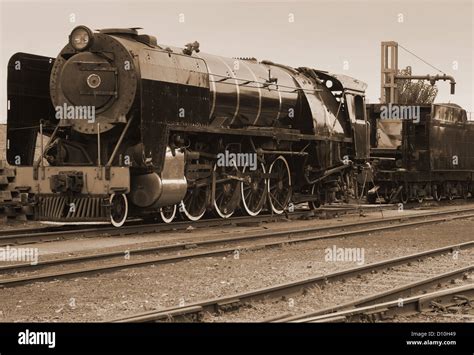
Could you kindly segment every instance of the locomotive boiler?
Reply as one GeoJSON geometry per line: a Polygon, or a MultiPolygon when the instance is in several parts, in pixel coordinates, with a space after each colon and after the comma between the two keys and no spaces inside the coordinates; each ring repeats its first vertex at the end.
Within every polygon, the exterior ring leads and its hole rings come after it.
{"type": "Polygon", "coordinates": [[[369,134],[365,105],[365,84],[355,79],[310,68],[295,68],[251,58],[228,58],[202,53],[197,42],[187,44],[184,48],[159,45],[155,37],[138,33],[138,28],[92,30],[80,25],[70,33],[69,42],[55,58],[17,52],[10,60],[8,68],[8,93],[7,160],[18,168],[14,188],[33,203],[35,219],[54,221],[109,221],[119,227],[130,217],[151,218],[158,216],[171,223],[178,211],[189,220],[198,220],[208,211],[226,219],[238,211],[254,216],[265,210],[278,215],[292,209],[295,203],[308,202],[312,206],[357,195],[357,185],[354,181],[358,166],[369,154],[369,134]],[[252,167],[233,160],[220,162],[220,156],[252,155],[257,163],[252,167]]]}

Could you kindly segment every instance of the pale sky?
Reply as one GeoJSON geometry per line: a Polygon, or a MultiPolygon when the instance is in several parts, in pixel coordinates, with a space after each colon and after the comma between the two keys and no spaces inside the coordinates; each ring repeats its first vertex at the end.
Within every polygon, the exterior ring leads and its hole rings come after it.
{"type": "MultiPolygon", "coordinates": [[[[296,67],[305,66],[353,76],[368,84],[367,96],[370,102],[378,102],[380,95],[380,41],[395,40],[457,80],[456,96],[449,95],[449,83],[439,82],[438,102],[456,102],[469,111],[474,111],[474,53],[473,36],[474,0],[433,0],[382,1],[378,0],[314,1],[135,1],[131,0],[113,1],[39,1],[0,1],[0,123],[6,121],[6,71],[8,59],[18,51],[54,57],[67,42],[70,31],[81,23],[93,29],[112,27],[143,27],[141,32],[156,36],[159,43],[178,46],[197,40],[200,44],[201,51],[230,57],[255,57],[296,67]],[[184,22],[179,22],[180,14],[184,15],[184,22]],[[349,68],[343,68],[346,61],[349,68]]],[[[438,74],[435,70],[400,49],[399,68],[411,65],[415,74],[438,74]]]]}

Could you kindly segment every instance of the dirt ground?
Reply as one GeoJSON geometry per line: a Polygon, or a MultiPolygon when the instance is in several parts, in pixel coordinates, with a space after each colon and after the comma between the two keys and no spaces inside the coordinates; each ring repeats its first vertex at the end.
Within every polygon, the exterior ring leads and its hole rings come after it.
{"type": "MultiPolygon", "coordinates": [[[[139,312],[186,304],[199,300],[227,295],[300,279],[305,277],[321,275],[356,266],[353,262],[325,262],[325,249],[333,246],[350,248],[357,247],[365,249],[365,264],[439,247],[473,240],[474,219],[448,221],[439,224],[379,233],[373,233],[353,238],[339,238],[294,244],[278,248],[243,251],[237,260],[233,256],[200,258],[174,263],[124,269],[119,271],[69,279],[63,279],[47,282],[40,282],[12,288],[0,289],[0,321],[5,322],[27,321],[66,322],[74,321],[79,322],[104,321],[139,312]]],[[[472,253],[461,254],[472,259],[472,253]]]]}

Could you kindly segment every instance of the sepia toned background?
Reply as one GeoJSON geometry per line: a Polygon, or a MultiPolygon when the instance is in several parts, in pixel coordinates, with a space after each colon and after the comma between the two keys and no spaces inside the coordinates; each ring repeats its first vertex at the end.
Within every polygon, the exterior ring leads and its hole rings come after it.
{"type": "MultiPolygon", "coordinates": [[[[195,40],[200,42],[202,51],[229,57],[255,57],[293,66],[305,66],[353,76],[369,84],[367,94],[369,102],[378,102],[380,94],[380,42],[384,40],[397,41],[441,70],[457,78],[456,96],[449,95],[449,83],[439,82],[438,102],[455,102],[472,112],[474,91],[473,0],[423,1],[419,0],[385,1],[370,0],[362,1],[238,1],[96,1],[18,1],[0,0],[0,123],[6,121],[6,69],[9,57],[19,51],[55,57],[68,40],[69,33],[76,25],[83,24],[95,29],[111,27],[143,27],[142,33],[158,36],[158,43],[180,46],[195,40]]],[[[400,49],[400,68],[411,65],[415,74],[439,74],[435,70],[400,49]]]]}

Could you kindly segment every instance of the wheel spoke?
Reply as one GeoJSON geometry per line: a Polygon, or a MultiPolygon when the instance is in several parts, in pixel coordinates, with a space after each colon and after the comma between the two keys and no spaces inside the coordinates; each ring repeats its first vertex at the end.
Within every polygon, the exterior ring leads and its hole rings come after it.
{"type": "Polygon", "coordinates": [[[189,220],[196,221],[200,219],[204,215],[206,208],[207,197],[210,192],[209,186],[205,185],[200,187],[190,187],[187,192],[182,204],[184,214],[189,220]]]}
{"type": "MultiPolygon", "coordinates": [[[[235,208],[232,204],[235,190],[239,187],[240,181],[228,178],[229,175],[236,175],[237,173],[234,167],[230,168],[220,167],[215,166],[214,171],[216,175],[216,179],[218,182],[221,178],[223,181],[216,183],[216,189],[213,204],[214,202],[214,209],[218,216],[222,218],[229,218],[234,212],[235,208]]],[[[252,192],[250,184],[247,189],[250,194],[252,192]]],[[[245,190],[242,188],[242,192],[245,190]]]]}
{"type": "MultiPolygon", "coordinates": [[[[251,172],[251,183],[241,182],[241,188],[242,208],[248,215],[255,216],[259,214],[263,209],[266,190],[266,186],[265,179],[261,176],[265,173],[265,169],[263,163],[259,163],[256,170],[251,172]]],[[[245,172],[246,168],[242,171],[245,172]]]]}
{"type": "Polygon", "coordinates": [[[127,197],[123,194],[112,194],[110,198],[110,220],[112,224],[116,227],[121,227],[125,222],[128,216],[128,204],[127,197]]]}
{"type": "Polygon", "coordinates": [[[290,200],[291,192],[291,177],[289,167],[284,157],[280,156],[271,164],[269,172],[273,176],[269,180],[269,184],[268,188],[269,198],[270,204],[273,212],[279,214],[283,213],[287,205],[290,200]]]}

